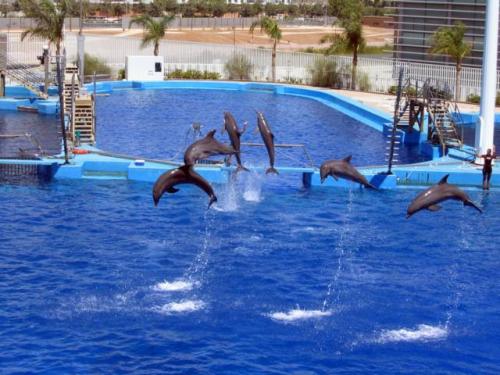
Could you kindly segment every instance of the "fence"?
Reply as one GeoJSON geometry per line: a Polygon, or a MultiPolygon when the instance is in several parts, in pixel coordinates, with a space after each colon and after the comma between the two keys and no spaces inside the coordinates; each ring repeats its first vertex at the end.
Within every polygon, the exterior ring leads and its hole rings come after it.
{"type": "MultiPolygon", "coordinates": [[[[252,79],[259,81],[271,80],[271,49],[217,44],[209,44],[164,40],[160,44],[160,52],[164,57],[166,72],[178,69],[185,70],[192,69],[219,73],[223,77],[227,76],[224,67],[228,60],[236,54],[243,54],[253,65],[252,79]]],[[[403,65],[407,76],[424,81],[428,78],[439,80],[445,84],[454,92],[455,86],[455,66],[403,62],[388,58],[358,57],[358,77],[364,76],[371,92],[387,93],[390,87],[397,84],[396,80],[398,68],[403,65]]],[[[85,52],[101,58],[116,71],[125,66],[126,55],[152,55],[152,47],[140,49],[141,39],[135,38],[100,36],[85,36],[85,52]]],[[[310,83],[311,75],[310,69],[316,60],[324,56],[318,54],[278,51],[276,58],[276,79],[281,82],[310,83]]],[[[35,39],[27,39],[21,43],[19,33],[8,33],[8,51],[10,60],[26,63],[37,63],[36,56],[41,54],[42,47],[45,42],[35,39]]],[[[465,100],[469,94],[480,94],[481,78],[481,69],[465,67],[461,73],[461,100],[465,100]]],[[[348,56],[328,56],[344,73],[348,81],[352,58],[348,56]]],[[[67,34],[65,44],[69,62],[76,61],[77,42],[75,34],[67,34]]],[[[500,75],[497,74],[497,87],[500,91],[500,75]]]]}

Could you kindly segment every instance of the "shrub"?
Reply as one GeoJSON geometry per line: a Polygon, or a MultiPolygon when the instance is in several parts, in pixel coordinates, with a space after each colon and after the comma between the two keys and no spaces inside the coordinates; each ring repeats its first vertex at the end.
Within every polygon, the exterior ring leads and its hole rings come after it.
{"type": "Polygon", "coordinates": [[[249,60],[246,56],[240,54],[236,54],[227,61],[224,67],[228,77],[228,79],[233,80],[249,80],[252,70],[253,70],[253,66],[249,60]]]}
{"type": "MultiPolygon", "coordinates": [[[[480,102],[480,96],[476,94],[469,94],[466,99],[467,102],[475,104],[479,104],[480,102]]],[[[498,97],[497,95],[497,99],[498,101],[498,97]]]]}
{"type": "Polygon", "coordinates": [[[289,77],[287,78],[286,78],[285,82],[291,84],[295,84],[299,85],[303,83],[302,79],[293,77],[289,77]]]}
{"type": "Polygon", "coordinates": [[[220,79],[220,74],[216,72],[201,71],[195,70],[189,70],[185,71],[177,69],[167,74],[167,78],[172,79],[188,79],[211,80],[216,80],[220,79]]]}
{"type": "Polygon", "coordinates": [[[308,68],[311,75],[311,85],[315,86],[324,87],[333,87],[338,88],[342,86],[341,76],[337,70],[337,64],[332,60],[328,59],[325,57],[320,57],[314,61],[313,65],[308,68]]]}
{"type": "Polygon", "coordinates": [[[122,68],[118,70],[117,77],[118,80],[122,80],[126,78],[125,70],[126,69],[122,68]]]}
{"type": "Polygon", "coordinates": [[[397,86],[395,85],[393,85],[389,87],[388,92],[389,94],[396,95],[397,93],[397,86]]]}
{"type": "Polygon", "coordinates": [[[107,74],[107,75],[111,74],[111,68],[106,64],[104,60],[103,60],[98,57],[90,55],[86,53],[84,55],[84,75],[87,76],[95,74],[93,73],[100,74],[107,74]]]}
{"type": "Polygon", "coordinates": [[[369,77],[367,73],[365,72],[359,71],[357,77],[357,81],[358,89],[361,91],[370,91],[371,89],[371,85],[369,77]]]}

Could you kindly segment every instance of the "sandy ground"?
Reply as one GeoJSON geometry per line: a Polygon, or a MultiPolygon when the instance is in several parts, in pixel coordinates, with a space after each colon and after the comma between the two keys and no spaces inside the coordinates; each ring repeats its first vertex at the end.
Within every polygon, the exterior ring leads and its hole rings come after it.
{"type": "MultiPolygon", "coordinates": [[[[236,28],[238,29],[191,29],[171,29],[167,31],[166,39],[184,41],[225,44],[233,44],[257,47],[272,47],[272,42],[267,36],[256,29],[253,35],[246,29],[236,28]]],[[[282,39],[277,47],[281,50],[297,50],[309,47],[326,47],[319,42],[323,36],[334,33],[340,33],[341,29],[334,27],[316,27],[298,26],[294,27],[283,28],[282,39]]],[[[393,33],[392,29],[388,29],[364,26],[365,37],[370,45],[378,45],[391,44],[393,39],[393,33]]],[[[142,29],[136,29],[125,30],[119,29],[88,29],[83,32],[88,35],[107,35],[121,37],[135,37],[140,38],[142,35],[142,29]]]]}

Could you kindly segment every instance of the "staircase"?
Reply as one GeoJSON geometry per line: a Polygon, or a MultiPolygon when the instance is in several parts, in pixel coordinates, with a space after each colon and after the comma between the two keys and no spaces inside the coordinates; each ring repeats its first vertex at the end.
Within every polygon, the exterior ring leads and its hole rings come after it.
{"type": "Polygon", "coordinates": [[[463,144],[452,115],[449,109],[449,104],[445,99],[439,98],[430,98],[427,103],[427,109],[429,117],[429,125],[433,124],[429,128],[429,134],[430,140],[434,143],[439,143],[443,148],[443,153],[445,153],[448,148],[461,148],[463,144]]]}
{"type": "Polygon", "coordinates": [[[72,128],[73,128],[72,134],[74,139],[78,138],[80,143],[95,144],[94,98],[89,95],[81,95],[75,98],[74,112],[72,128]]]}

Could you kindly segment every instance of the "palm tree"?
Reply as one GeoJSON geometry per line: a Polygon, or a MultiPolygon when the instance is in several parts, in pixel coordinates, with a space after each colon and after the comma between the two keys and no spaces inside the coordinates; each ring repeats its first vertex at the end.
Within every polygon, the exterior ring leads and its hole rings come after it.
{"type": "Polygon", "coordinates": [[[448,27],[441,27],[434,33],[431,44],[430,53],[446,55],[454,61],[456,65],[455,90],[455,100],[458,100],[460,96],[460,80],[463,61],[471,52],[472,47],[470,43],[466,43],[464,39],[466,29],[463,23],[457,22],[454,26],[448,27]]]}
{"type": "Polygon", "coordinates": [[[321,42],[329,41],[332,42],[332,47],[330,51],[338,49],[346,49],[352,51],[353,55],[351,77],[351,89],[355,89],[356,85],[357,75],[358,53],[365,46],[365,41],[362,30],[363,4],[360,0],[342,0],[329,3],[336,11],[336,16],[338,17],[337,24],[343,28],[343,32],[339,35],[335,34],[326,36],[322,38],[321,42]]]}
{"type": "Polygon", "coordinates": [[[275,82],[276,80],[276,53],[277,45],[282,37],[281,29],[279,27],[278,22],[268,17],[262,17],[261,19],[252,23],[250,27],[250,32],[253,34],[255,27],[260,26],[260,30],[266,34],[273,40],[272,57],[272,81],[275,82]]]}
{"type": "Polygon", "coordinates": [[[21,35],[21,41],[25,39],[28,36],[34,36],[43,38],[48,40],[50,44],[55,44],[56,48],[56,53],[59,57],[61,50],[61,46],[64,38],[64,34],[63,30],[64,26],[64,20],[70,7],[70,0],[60,0],[57,5],[50,0],[20,0],[20,6],[26,16],[34,19],[35,25],[26,29],[21,35]]]}
{"type": "Polygon", "coordinates": [[[142,15],[133,17],[129,24],[129,28],[135,23],[143,26],[144,33],[142,41],[141,48],[143,48],[152,43],[154,44],[154,55],[157,56],[159,55],[159,44],[161,39],[165,36],[168,25],[174,20],[175,16],[164,16],[158,21],[148,15],[142,15]]]}

